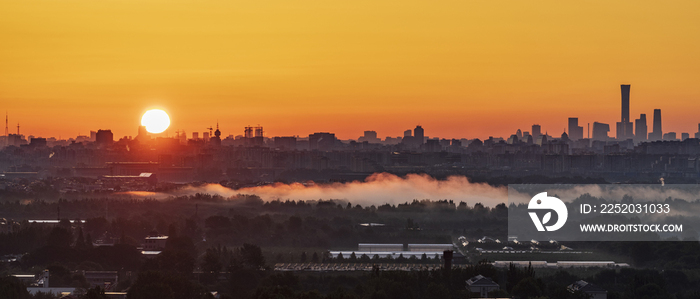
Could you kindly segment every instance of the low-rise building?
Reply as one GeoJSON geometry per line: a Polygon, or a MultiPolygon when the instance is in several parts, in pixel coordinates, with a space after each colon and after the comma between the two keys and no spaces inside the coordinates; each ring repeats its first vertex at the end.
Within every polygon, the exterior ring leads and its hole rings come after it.
{"type": "Polygon", "coordinates": [[[584,293],[588,295],[592,299],[607,299],[607,291],[600,287],[587,282],[583,280],[579,280],[568,286],[567,290],[572,293],[579,291],[584,293]]]}
{"type": "Polygon", "coordinates": [[[470,292],[478,296],[483,298],[487,297],[489,292],[500,289],[500,286],[490,278],[480,275],[476,275],[478,276],[473,277],[466,281],[467,286],[466,287],[470,292]]]}
{"type": "Polygon", "coordinates": [[[408,251],[430,252],[442,252],[446,250],[453,250],[455,245],[451,244],[408,244],[408,251]]]}
{"type": "Polygon", "coordinates": [[[169,236],[159,235],[149,235],[144,239],[143,250],[146,251],[159,251],[164,249],[166,245],[168,237],[169,236]]]}
{"type": "Polygon", "coordinates": [[[76,288],[70,287],[51,287],[49,281],[50,283],[49,276],[50,278],[49,269],[45,269],[40,279],[37,287],[27,287],[27,291],[32,295],[33,295],[39,292],[45,293],[49,293],[54,295],[61,296],[70,295],[74,293],[76,288]]]}
{"type": "Polygon", "coordinates": [[[118,276],[119,276],[117,271],[84,271],[83,274],[85,277],[87,282],[90,283],[90,287],[93,288],[97,286],[105,290],[111,290],[118,282],[118,276]]]}
{"type": "Polygon", "coordinates": [[[377,252],[386,252],[399,251],[403,251],[403,244],[383,244],[363,243],[359,243],[358,246],[358,251],[377,252]]]}

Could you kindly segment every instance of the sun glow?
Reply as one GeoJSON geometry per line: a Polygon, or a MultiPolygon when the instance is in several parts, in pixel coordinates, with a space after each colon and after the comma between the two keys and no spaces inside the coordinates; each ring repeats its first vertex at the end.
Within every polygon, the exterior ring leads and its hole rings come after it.
{"type": "Polygon", "coordinates": [[[146,130],[150,133],[158,134],[163,132],[169,127],[170,123],[170,119],[168,115],[165,111],[158,109],[153,109],[144,113],[141,120],[141,125],[146,127],[146,130]]]}

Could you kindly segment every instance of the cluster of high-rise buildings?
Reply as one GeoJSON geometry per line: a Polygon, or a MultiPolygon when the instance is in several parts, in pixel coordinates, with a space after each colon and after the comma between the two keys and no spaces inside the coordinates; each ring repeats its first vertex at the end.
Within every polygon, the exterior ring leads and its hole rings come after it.
{"type": "MultiPolygon", "coordinates": [[[[633,140],[634,144],[647,141],[674,140],[684,140],[690,138],[690,133],[682,133],[681,136],[677,136],[676,132],[670,132],[664,133],[662,129],[662,122],[661,109],[654,109],[653,116],[652,130],[648,131],[647,115],[643,113],[636,119],[632,122],[630,116],[630,85],[624,84],[621,87],[621,117],[620,121],[616,123],[616,140],[633,140]]],[[[593,122],[592,136],[585,137],[593,140],[604,141],[613,139],[607,135],[610,130],[610,125],[605,123],[593,122]]],[[[583,127],[579,125],[578,118],[573,117],[568,119],[568,135],[569,139],[574,140],[584,139],[583,132],[583,127]]],[[[695,133],[695,138],[700,138],[700,124],[698,124],[698,132],[695,133]]]]}

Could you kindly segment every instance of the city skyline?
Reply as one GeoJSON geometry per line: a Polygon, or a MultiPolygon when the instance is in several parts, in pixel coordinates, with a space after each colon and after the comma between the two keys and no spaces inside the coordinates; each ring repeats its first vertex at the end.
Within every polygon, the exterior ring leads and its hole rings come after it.
{"type": "Polygon", "coordinates": [[[477,138],[504,136],[537,122],[552,135],[564,132],[567,117],[578,117],[581,127],[596,121],[610,124],[614,136],[619,115],[619,84],[634,84],[630,120],[659,107],[664,110],[664,131],[693,132],[696,114],[700,107],[700,90],[697,86],[700,45],[695,11],[700,9],[697,1],[680,1],[672,5],[626,1],[579,4],[553,1],[502,4],[489,2],[449,1],[437,4],[406,0],[397,5],[385,2],[347,3],[245,4],[214,0],[194,5],[183,2],[123,1],[118,4],[73,0],[69,3],[44,3],[0,2],[1,38],[10,46],[0,49],[0,109],[9,111],[13,125],[19,121],[25,132],[43,136],[73,136],[93,128],[111,128],[116,136],[133,135],[134,125],[146,109],[163,108],[173,117],[173,130],[202,131],[219,120],[227,135],[246,125],[265,125],[270,135],[285,136],[324,131],[335,132],[339,138],[356,138],[363,130],[374,129],[382,136],[400,136],[404,129],[419,123],[435,136],[477,138]]]}
{"type": "MultiPolygon", "coordinates": [[[[617,132],[614,136],[610,136],[610,123],[594,121],[591,129],[591,122],[579,122],[579,117],[568,117],[568,121],[562,133],[567,133],[570,139],[575,140],[586,138],[596,139],[596,135],[604,135],[616,140],[620,134],[624,135],[624,139],[632,139],[636,142],[666,139],[665,133],[675,134],[679,136],[687,134],[692,137],[696,133],[700,132],[662,130],[661,109],[653,109],[653,115],[652,124],[647,124],[646,113],[640,113],[640,118],[636,119],[630,117],[630,103],[632,98],[630,94],[631,84],[621,84],[621,121],[616,123],[617,132]],[[606,132],[600,131],[594,134],[596,126],[608,125],[606,132]],[[647,132],[647,127],[651,125],[653,130],[647,132]],[[643,138],[639,138],[639,134],[644,134],[643,138]]],[[[507,139],[513,135],[522,136],[523,132],[532,135],[546,134],[556,137],[560,136],[555,132],[551,133],[545,128],[543,133],[542,126],[536,122],[532,124],[532,131],[537,126],[538,133],[526,130],[527,126],[519,125],[513,132],[502,135],[491,135],[484,137],[454,136],[424,135],[428,138],[467,139],[479,139],[484,140],[491,137],[507,139]]],[[[190,131],[171,126],[159,134],[148,134],[155,137],[174,137],[184,133],[188,139],[193,138],[201,132],[207,137],[212,134],[205,132],[212,130],[212,124],[202,130],[194,130],[190,131]]],[[[7,133],[46,138],[56,138],[60,140],[66,140],[82,136],[89,136],[98,129],[88,129],[86,134],[79,133],[73,136],[44,136],[20,132],[20,122],[14,127],[18,130],[13,133],[8,120],[10,114],[6,112],[6,120],[5,137],[7,133]]],[[[388,135],[382,135],[374,128],[356,129],[365,133],[371,131],[379,141],[388,138],[405,137],[410,130],[402,130],[404,134],[388,135]]],[[[247,125],[242,127],[245,131],[241,133],[234,130],[222,131],[222,139],[228,137],[247,137],[252,126],[247,125]]],[[[134,132],[138,134],[114,135],[116,140],[125,137],[134,138],[140,134],[139,124],[134,132]]],[[[267,129],[264,137],[291,136],[306,137],[307,133],[280,135],[268,134],[267,129]]],[[[355,140],[362,139],[364,135],[348,136],[349,137],[338,136],[342,140],[355,140]]],[[[308,133],[309,137],[312,133],[326,132],[332,133],[337,136],[337,132],[331,131],[316,130],[308,133]]],[[[347,128],[343,131],[351,131],[357,128],[347,128]]],[[[219,123],[217,119],[216,128],[219,132],[219,123]]],[[[103,129],[109,130],[113,129],[100,127],[99,131],[103,129]]],[[[421,124],[416,127],[422,131],[421,124]]]]}

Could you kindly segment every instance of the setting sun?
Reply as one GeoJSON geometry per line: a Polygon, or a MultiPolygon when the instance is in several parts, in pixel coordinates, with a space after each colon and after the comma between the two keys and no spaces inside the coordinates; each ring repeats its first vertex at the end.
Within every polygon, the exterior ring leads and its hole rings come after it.
{"type": "Polygon", "coordinates": [[[168,115],[165,111],[157,109],[153,109],[144,113],[141,120],[141,125],[146,127],[146,130],[150,133],[158,134],[163,132],[169,127],[170,123],[170,119],[168,115]]]}

